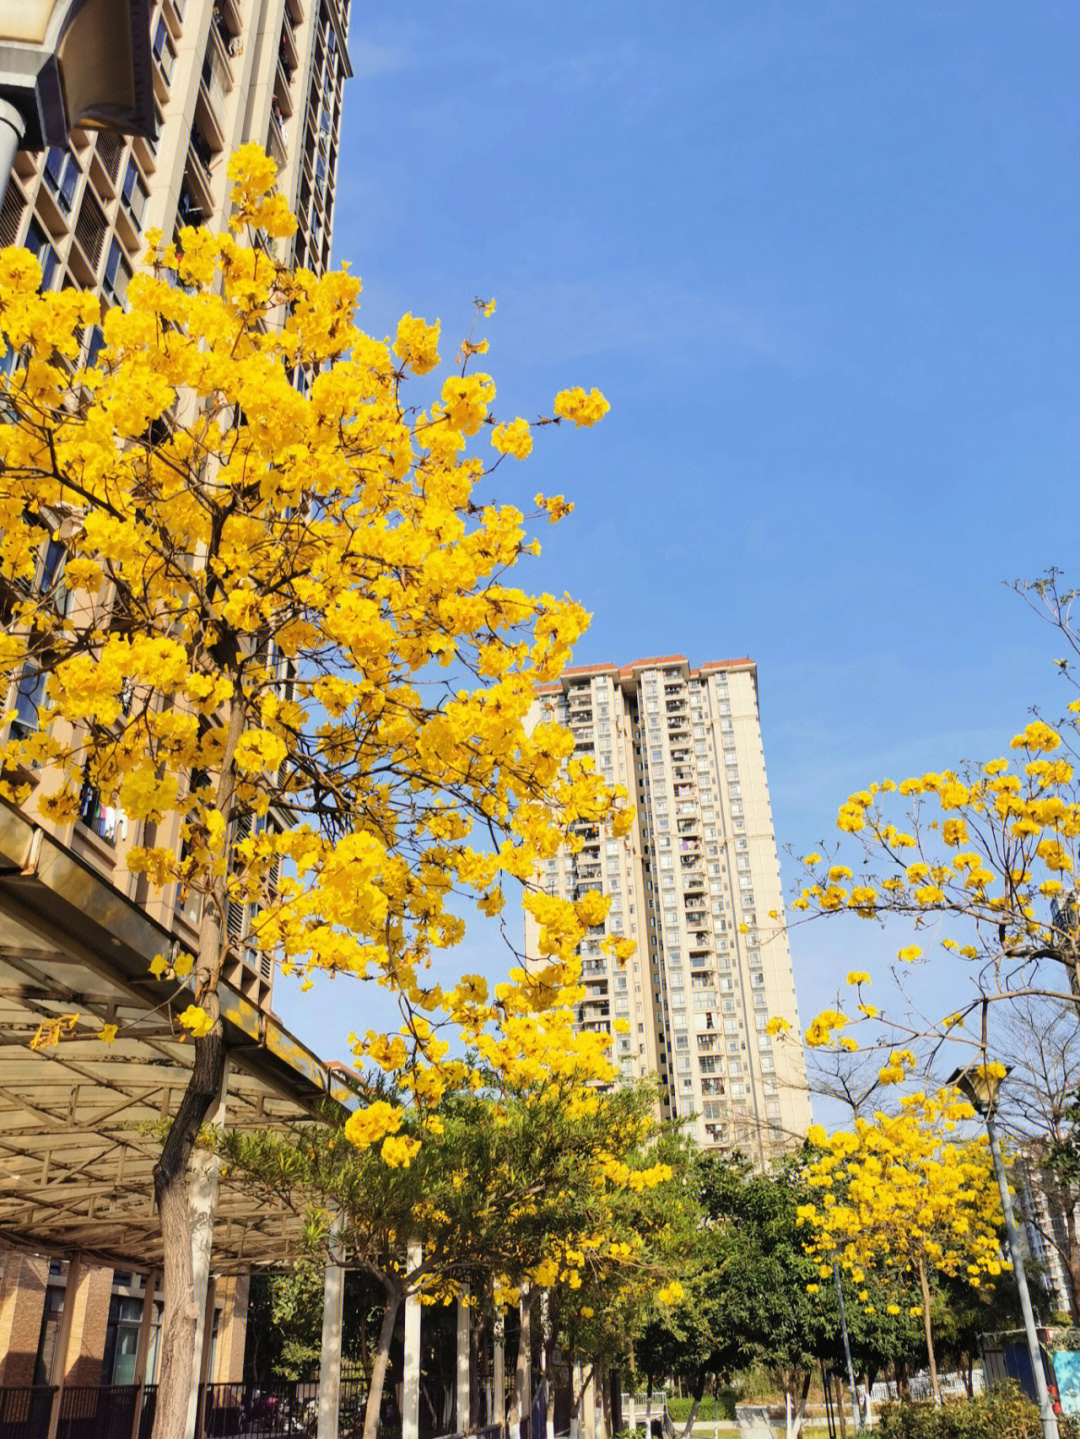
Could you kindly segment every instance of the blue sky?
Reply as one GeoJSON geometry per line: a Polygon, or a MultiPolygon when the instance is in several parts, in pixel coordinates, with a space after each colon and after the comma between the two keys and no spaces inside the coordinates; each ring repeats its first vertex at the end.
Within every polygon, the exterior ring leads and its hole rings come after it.
{"type": "MultiPolygon", "coordinates": [[[[536,416],[564,385],[600,386],[613,408],[595,432],[541,432],[532,460],[500,467],[490,493],[523,504],[539,489],[575,499],[575,515],[541,534],[545,551],[522,582],[572,593],[595,614],[579,662],[683,651],[693,662],[749,653],[758,661],[765,746],[778,840],[804,849],[829,830],[837,804],[868,779],[999,754],[1035,701],[1054,712],[1063,695],[1052,665],[1056,641],[1001,584],[1058,565],[1075,581],[1080,353],[1077,150],[1080,121],[1080,18],[1072,5],[781,3],[550,0],[545,6],[478,0],[459,11],[425,0],[387,9],[355,0],[335,227],[335,254],[364,279],[361,321],[375,335],[391,333],[404,310],[442,320],[446,354],[470,323],[473,296],[496,295],[499,309],[487,326],[499,417],[536,416]]],[[[802,1016],[810,1017],[851,963],[895,952],[866,924],[801,929],[792,942],[802,1016]]],[[[304,1037],[329,1056],[370,995],[344,996],[340,982],[297,1000],[283,983],[277,1006],[304,1037]]]]}

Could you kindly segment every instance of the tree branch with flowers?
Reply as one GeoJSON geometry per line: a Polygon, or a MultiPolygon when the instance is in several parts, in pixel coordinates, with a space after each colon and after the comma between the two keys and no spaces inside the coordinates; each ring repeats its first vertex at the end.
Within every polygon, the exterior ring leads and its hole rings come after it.
{"type": "MultiPolygon", "coordinates": [[[[247,145],[229,159],[234,212],[229,234],[185,227],[172,245],[157,234],[120,310],[74,290],[40,293],[41,267],[24,249],[0,251],[0,336],[19,361],[4,380],[0,448],[0,676],[19,701],[0,746],[0,798],[68,833],[88,790],[137,831],[118,860],[172,917],[177,903],[195,914],[196,938],[153,964],[178,1035],[194,1041],[192,1075],[171,1122],[154,1175],[164,1243],[164,1315],[155,1439],[180,1439],[191,1389],[196,1334],[186,1173],[199,1129],[221,1090],[225,1059],[218,989],[235,943],[229,917],[244,915],[242,947],[257,968],[267,956],[302,977],[339,972],[379,982],[398,1000],[402,1032],[357,1036],[357,1061],[393,1072],[421,1114],[461,1078],[446,1035],[546,1033],[598,1079],[613,1074],[596,1036],[575,1037],[564,1014],[580,993],[577,948],[595,913],[545,899],[536,969],[519,966],[492,992],[479,976],[444,982],[427,970],[465,934],[464,909],[499,915],[510,883],[525,885],[584,820],[624,834],[633,820],[624,795],[573,756],[574,737],[554,723],[526,727],[535,685],[558,678],[589,618],[570,598],[531,594],[507,581],[513,567],[538,550],[521,509],[480,494],[496,464],[529,455],[533,426],[520,418],[495,424],[493,379],[466,366],[415,397],[415,386],[438,365],[439,326],[406,314],[392,344],[365,335],[355,323],[360,284],[345,268],[317,277],[274,256],[295,231],[266,154],[247,145]],[[51,540],[65,547],[65,577],[43,579],[39,556],[51,540]],[[93,366],[83,363],[84,332],[100,323],[105,344],[93,366]],[[473,443],[488,430],[491,454],[473,443]]],[[[592,426],[608,408],[601,394],[572,387],[535,423],[592,426]]],[[[569,502],[538,496],[536,518],[561,519],[569,502]]]]}

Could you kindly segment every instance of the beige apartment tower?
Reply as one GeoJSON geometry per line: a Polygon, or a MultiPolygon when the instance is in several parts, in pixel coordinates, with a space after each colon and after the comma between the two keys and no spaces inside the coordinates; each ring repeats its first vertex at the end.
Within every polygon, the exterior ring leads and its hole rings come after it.
{"type": "MultiPolygon", "coordinates": [[[[533,718],[554,717],[574,731],[576,757],[590,756],[606,778],[625,786],[637,806],[637,821],[627,838],[613,839],[583,825],[583,849],[549,862],[540,880],[550,892],[572,898],[597,889],[611,897],[608,920],[582,943],[585,996],[577,1017],[582,1028],[612,1032],[617,1018],[627,1020],[630,1032],[613,1040],[619,1068],[626,1077],[655,1074],[661,1079],[664,1116],[684,1118],[701,1146],[741,1150],[760,1162],[806,1133],[811,1108],[797,1029],[795,993],[787,937],[775,916],[784,912],[758,714],[756,666],[750,659],[713,662],[692,670],[684,656],[640,660],[627,667],[603,665],[570,669],[559,684],[543,687],[533,718]],[[622,967],[599,947],[606,929],[635,938],[638,953],[622,967]],[[791,1020],[791,1036],[779,1041],[766,1033],[770,1015],[791,1020]]],[[[526,919],[526,945],[532,953],[533,923],[526,919]]]]}
{"type": "MultiPolygon", "coordinates": [[[[349,0],[157,0],[151,9],[150,34],[158,138],[129,140],[115,133],[74,130],[69,146],[18,155],[0,216],[0,245],[21,244],[39,256],[46,288],[72,287],[99,293],[108,304],[123,303],[126,287],[144,252],[146,231],[155,228],[169,238],[183,225],[222,227],[228,216],[227,158],[240,145],[253,141],[263,146],[279,165],[279,185],[297,215],[300,228],[293,242],[293,260],[321,273],[329,261],[343,84],[351,72],[346,46],[349,0]]],[[[86,336],[91,359],[101,343],[100,330],[86,336]]]]}

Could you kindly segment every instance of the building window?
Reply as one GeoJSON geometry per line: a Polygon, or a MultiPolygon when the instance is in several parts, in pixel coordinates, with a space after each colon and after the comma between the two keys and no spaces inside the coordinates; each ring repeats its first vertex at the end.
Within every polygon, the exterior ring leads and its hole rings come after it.
{"type": "Polygon", "coordinates": [[[136,225],[140,227],[148,197],[148,191],[134,158],[129,161],[122,188],[122,203],[136,225]]]}
{"type": "Polygon", "coordinates": [[[176,53],[164,18],[160,16],[152,47],[154,57],[167,84],[171,82],[176,57],[176,53]]]}
{"type": "Polygon", "coordinates": [[[120,242],[114,237],[110,247],[103,278],[103,290],[108,303],[119,306],[124,303],[127,287],[132,275],[131,268],[125,258],[120,242]]]}
{"type": "Polygon", "coordinates": [[[102,1365],[101,1383],[105,1385],[130,1385],[136,1382],[135,1371],[139,1333],[144,1304],[151,1301],[114,1294],[111,1299],[102,1365]]]}
{"type": "Polygon", "coordinates": [[[53,194],[59,207],[65,215],[71,214],[75,190],[81,173],[72,153],[61,147],[50,147],[47,153],[44,170],[46,183],[53,194]]]}
{"type": "Polygon", "coordinates": [[[55,274],[58,262],[57,255],[45,231],[36,219],[32,219],[28,228],[24,246],[29,251],[38,259],[42,269],[42,277],[41,290],[48,290],[55,274]]]}
{"type": "Polygon", "coordinates": [[[102,804],[100,793],[94,785],[88,781],[83,784],[80,794],[79,811],[79,821],[108,844],[115,845],[118,838],[126,834],[126,820],[121,810],[102,804]]]}
{"type": "Polygon", "coordinates": [[[14,704],[15,714],[10,733],[13,738],[24,739],[39,730],[39,711],[44,699],[45,675],[35,664],[27,663],[17,684],[14,704]]]}
{"type": "Polygon", "coordinates": [[[51,1285],[46,1288],[45,1301],[35,1363],[34,1385],[42,1385],[50,1382],[54,1353],[60,1321],[64,1306],[65,1292],[64,1287],[51,1285]]]}

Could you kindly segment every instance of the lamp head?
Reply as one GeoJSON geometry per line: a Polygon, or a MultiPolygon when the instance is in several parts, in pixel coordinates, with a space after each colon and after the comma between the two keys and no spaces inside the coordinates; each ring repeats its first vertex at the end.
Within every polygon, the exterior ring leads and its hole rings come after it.
{"type": "Polygon", "coordinates": [[[994,1061],[969,1066],[955,1070],[946,1082],[961,1091],[980,1115],[987,1115],[995,1109],[1001,1085],[1013,1068],[994,1061]]]}

